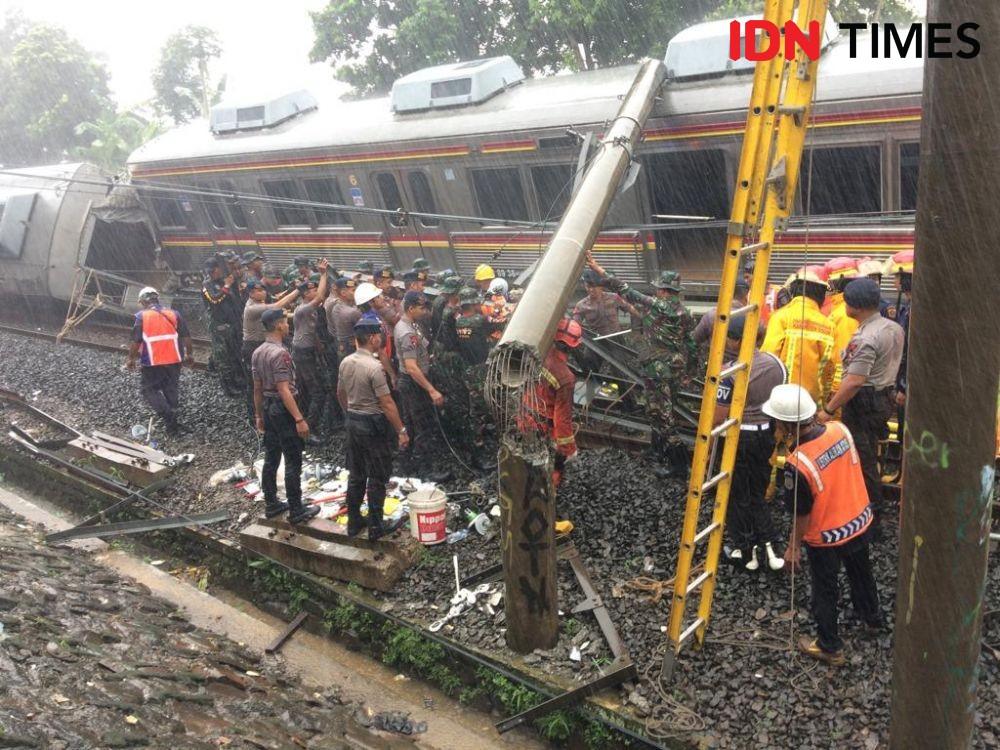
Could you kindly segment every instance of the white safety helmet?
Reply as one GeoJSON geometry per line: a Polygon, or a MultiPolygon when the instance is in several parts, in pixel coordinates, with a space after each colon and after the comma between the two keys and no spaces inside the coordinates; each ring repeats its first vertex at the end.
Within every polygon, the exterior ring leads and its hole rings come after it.
{"type": "Polygon", "coordinates": [[[487,291],[492,295],[501,294],[506,297],[508,292],[508,282],[503,278],[497,277],[492,280],[487,291]]]}
{"type": "Polygon", "coordinates": [[[145,287],[138,293],[138,300],[140,303],[144,303],[150,300],[158,297],[158,291],[152,287],[145,287]]]}
{"type": "Polygon", "coordinates": [[[809,392],[797,384],[783,384],[774,387],[768,400],[762,405],[761,410],[770,417],[783,422],[795,423],[804,422],[816,414],[818,408],[809,392]]]}
{"type": "Polygon", "coordinates": [[[383,291],[370,282],[363,282],[357,286],[354,297],[355,304],[359,305],[367,303],[383,293],[383,291]]]}

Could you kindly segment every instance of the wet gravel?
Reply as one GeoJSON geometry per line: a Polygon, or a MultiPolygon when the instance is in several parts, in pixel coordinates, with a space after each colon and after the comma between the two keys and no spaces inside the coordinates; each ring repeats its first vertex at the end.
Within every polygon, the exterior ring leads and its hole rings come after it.
{"type": "Polygon", "coordinates": [[[357,722],[353,705],[342,702],[335,686],[320,692],[311,691],[283,670],[278,657],[260,657],[228,639],[193,627],[171,604],[150,595],[149,589],[92,563],[81,552],[45,545],[36,531],[16,520],[4,508],[0,518],[0,747],[57,749],[142,747],[161,748],[385,748],[410,746],[372,735],[357,722]]]}
{"type": "MultiPolygon", "coordinates": [[[[841,617],[849,664],[839,671],[802,659],[789,650],[800,632],[812,632],[808,609],[808,572],[793,579],[786,573],[749,573],[726,568],[720,574],[706,648],[684,652],[667,697],[645,678],[633,692],[621,691],[622,700],[657,733],[692,738],[707,747],[856,747],[868,750],[885,745],[888,733],[891,669],[891,631],[875,637],[863,636],[852,616],[845,591],[841,617]],[[792,616],[793,586],[797,615],[792,616]]],[[[586,451],[570,466],[558,496],[559,515],[575,522],[573,537],[638,669],[657,674],[669,606],[669,590],[657,604],[627,586],[637,575],[660,581],[673,576],[686,488],[680,482],[655,479],[644,459],[608,449],[586,451]]],[[[138,396],[137,375],[122,370],[119,356],[0,334],[0,385],[37,398],[35,403],[75,425],[126,434],[133,424],[146,422],[149,414],[138,396]]],[[[236,528],[249,522],[260,507],[229,487],[207,488],[207,476],[239,459],[250,461],[257,448],[256,436],[243,416],[242,400],[224,397],[210,373],[186,370],[182,377],[182,421],[191,431],[165,444],[169,452],[195,452],[197,462],[183,471],[177,483],[158,497],[188,511],[228,506],[236,528]]],[[[454,587],[451,556],[458,553],[463,576],[498,562],[496,543],[472,534],[461,543],[431,548],[419,566],[407,572],[393,593],[379,596],[394,612],[428,623],[446,613],[454,587]]],[[[994,553],[988,578],[975,746],[1000,748],[1000,566],[994,553]]],[[[564,617],[560,643],[549,652],[537,652],[522,659],[529,669],[577,680],[591,679],[610,662],[610,654],[590,613],[564,617]],[[569,660],[571,648],[590,642],[579,663],[569,660]]],[[[469,645],[519,660],[503,643],[503,611],[490,616],[475,610],[447,625],[442,634],[469,645]]],[[[897,555],[894,521],[888,520],[884,539],[873,547],[872,555],[884,612],[891,627],[893,620],[897,555]]],[[[560,564],[560,608],[567,612],[583,598],[568,565],[560,564]]],[[[445,486],[452,491],[464,490],[474,478],[490,501],[496,492],[496,477],[466,474],[445,486]]],[[[336,434],[315,455],[335,463],[342,458],[342,438],[336,434]]],[[[454,469],[457,462],[447,453],[440,463],[454,469]]],[[[775,514],[783,533],[788,521],[776,508],[775,514]]]]}

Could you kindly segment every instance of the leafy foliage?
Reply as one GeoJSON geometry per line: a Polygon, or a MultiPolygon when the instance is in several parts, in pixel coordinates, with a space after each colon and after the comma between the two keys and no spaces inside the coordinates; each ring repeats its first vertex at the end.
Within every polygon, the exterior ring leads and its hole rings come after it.
{"type": "MultiPolygon", "coordinates": [[[[905,0],[830,0],[829,12],[837,22],[909,21],[915,19],[915,14],[905,0]]],[[[727,18],[741,15],[760,14],[762,6],[761,0],[722,0],[717,9],[711,13],[711,18],[727,18]]]]}
{"type": "Polygon", "coordinates": [[[179,124],[197,117],[207,117],[210,106],[218,101],[224,86],[224,79],[213,80],[210,74],[210,63],[221,55],[221,44],[215,32],[207,27],[197,26],[187,26],[170,36],[162,47],[159,60],[152,74],[152,81],[155,93],[154,105],[159,113],[166,115],[179,124]]]}
{"type": "Polygon", "coordinates": [[[76,130],[80,122],[97,121],[113,112],[108,83],[108,73],[95,57],[62,29],[54,26],[30,22],[17,13],[6,16],[0,30],[0,132],[0,164],[7,166],[54,163],[64,159],[79,147],[88,145],[87,137],[76,130]]]}
{"type": "Polygon", "coordinates": [[[109,111],[101,115],[97,120],[82,122],[76,128],[76,133],[87,144],[77,148],[75,153],[78,158],[94,163],[112,173],[118,173],[124,169],[128,156],[136,149],[162,132],[163,124],[157,119],[148,120],[134,112],[120,112],[114,113],[109,111]]]}
{"type": "MultiPolygon", "coordinates": [[[[315,61],[331,61],[337,77],[351,84],[359,95],[387,91],[397,77],[431,65],[505,54],[511,55],[527,72],[546,73],[602,67],[636,60],[644,56],[663,57],[667,41],[679,30],[700,20],[760,12],[763,0],[539,0],[330,0],[322,10],[312,13],[315,40],[309,57],[315,61]]],[[[843,21],[871,20],[881,6],[881,19],[904,20],[914,16],[903,0],[830,0],[834,17],[843,21]]]]}

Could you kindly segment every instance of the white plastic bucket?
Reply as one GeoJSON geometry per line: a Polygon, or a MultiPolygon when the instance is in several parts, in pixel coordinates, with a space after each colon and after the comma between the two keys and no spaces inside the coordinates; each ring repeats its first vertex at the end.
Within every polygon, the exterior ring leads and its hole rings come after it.
{"type": "Polygon", "coordinates": [[[446,540],[446,518],[447,512],[446,503],[447,495],[442,491],[435,488],[418,490],[409,494],[407,500],[409,507],[411,532],[418,541],[426,545],[432,545],[442,543],[446,540]]]}

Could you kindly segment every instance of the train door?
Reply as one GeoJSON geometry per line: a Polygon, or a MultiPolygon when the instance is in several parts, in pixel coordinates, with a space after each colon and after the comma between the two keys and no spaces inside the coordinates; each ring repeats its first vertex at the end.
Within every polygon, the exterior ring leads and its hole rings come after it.
{"type": "Polygon", "coordinates": [[[414,216],[410,213],[433,214],[438,213],[438,204],[430,170],[416,167],[404,169],[387,169],[373,173],[372,178],[383,207],[397,212],[397,216],[386,218],[385,224],[396,266],[401,269],[410,268],[414,260],[419,257],[426,258],[434,269],[455,268],[455,259],[446,234],[443,230],[440,219],[427,216],[414,216]]]}

